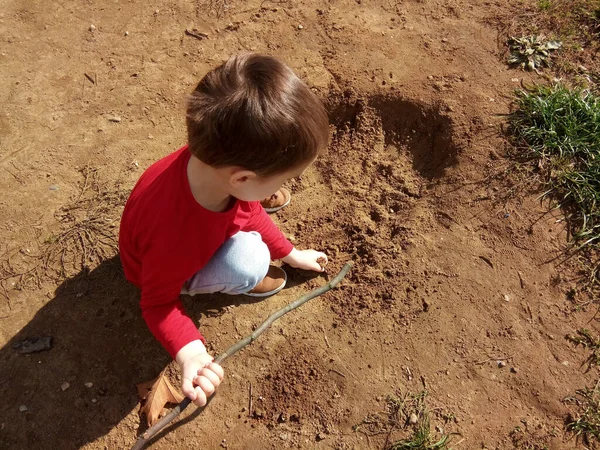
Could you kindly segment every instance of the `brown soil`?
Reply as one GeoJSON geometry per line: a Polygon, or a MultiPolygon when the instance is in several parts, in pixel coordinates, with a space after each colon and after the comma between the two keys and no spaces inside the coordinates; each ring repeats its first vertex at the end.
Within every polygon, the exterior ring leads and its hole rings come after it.
{"type": "MultiPolygon", "coordinates": [[[[170,359],[146,329],[137,308],[138,292],[123,280],[113,243],[124,198],[145,167],[184,143],[184,98],[203,74],[235,52],[251,50],[275,54],[289,63],[325,100],[331,115],[332,141],[329,151],[300,179],[290,183],[293,203],[275,216],[283,231],[302,248],[324,249],[330,256],[327,274],[334,274],[350,259],[356,266],[340,288],[314,300],[279,321],[256,342],[226,363],[226,381],[208,409],[199,417],[186,412],[187,419],[152,445],[158,449],[185,448],[377,448],[411,433],[402,423],[391,435],[352,431],[367,416],[384,411],[387,394],[427,391],[433,426],[461,434],[453,438],[454,448],[574,448],[575,440],[565,440],[563,422],[569,410],[561,399],[596,380],[581,366],[588,354],[562,337],[591,322],[595,309],[573,312],[573,271],[559,259],[567,237],[560,214],[537,201],[538,192],[519,192],[529,181],[507,173],[502,125],[516,81],[530,76],[506,67],[500,58],[503,48],[495,19],[510,12],[508,0],[481,2],[470,0],[386,0],[203,2],[39,2],[6,0],[0,14],[0,92],[5,104],[0,119],[0,188],[6,195],[1,199],[0,328],[0,448],[129,448],[146,425],[139,419],[135,385],[159,374],[170,359]],[[20,355],[12,344],[25,338],[50,335],[55,339],[51,351],[20,355]],[[195,28],[209,37],[200,40],[184,32],[195,28]],[[253,393],[253,411],[248,411],[249,383],[253,393]]],[[[258,304],[220,295],[184,299],[190,315],[197,320],[215,355],[249,332],[267,315],[328,278],[291,271],[290,289],[258,304]]]]}

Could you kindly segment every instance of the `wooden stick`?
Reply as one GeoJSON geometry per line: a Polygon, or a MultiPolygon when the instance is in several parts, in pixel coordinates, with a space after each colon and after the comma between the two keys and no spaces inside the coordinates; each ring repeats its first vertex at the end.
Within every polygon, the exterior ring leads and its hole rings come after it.
{"type": "MultiPolygon", "coordinates": [[[[326,284],[302,296],[271,315],[251,334],[242,339],[230,347],[224,352],[215,358],[214,362],[220,364],[246,346],[253,342],[279,318],[310,300],[334,288],[347,274],[352,267],[352,263],[348,261],[334,278],[326,284]]],[[[134,445],[131,450],[139,450],[143,448],[148,441],[174,419],[192,402],[187,396],[181,403],[175,407],[159,421],[140,436],[134,445]]],[[[198,408],[200,413],[209,405],[214,396],[208,398],[206,405],[198,408]]]]}
{"type": "Polygon", "coordinates": [[[252,417],[253,403],[253,395],[252,382],[249,382],[249,400],[248,413],[248,417],[252,417]]]}

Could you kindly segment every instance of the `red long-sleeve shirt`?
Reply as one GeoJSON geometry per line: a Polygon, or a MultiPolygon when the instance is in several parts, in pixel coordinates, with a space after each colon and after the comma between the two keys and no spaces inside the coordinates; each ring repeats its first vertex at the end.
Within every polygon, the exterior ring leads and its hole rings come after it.
{"type": "Polygon", "coordinates": [[[150,330],[173,357],[183,346],[196,339],[205,340],[185,313],[179,295],[183,284],[205,265],[221,245],[238,231],[258,231],[271,253],[271,259],[279,259],[288,255],[293,247],[272,221],[258,202],[237,201],[232,208],[224,212],[211,212],[196,202],[191,191],[187,177],[187,165],[191,155],[185,146],[155,163],[145,171],[134,188],[125,207],[121,222],[119,239],[120,255],[126,278],[141,289],[141,307],[143,316],[150,330]]]}

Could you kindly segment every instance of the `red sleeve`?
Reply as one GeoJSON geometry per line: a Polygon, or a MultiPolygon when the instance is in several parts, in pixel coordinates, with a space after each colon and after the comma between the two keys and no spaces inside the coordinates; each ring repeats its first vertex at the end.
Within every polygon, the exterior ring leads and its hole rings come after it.
{"type": "Polygon", "coordinates": [[[152,333],[174,359],[179,350],[191,341],[199,339],[205,342],[204,338],[200,333],[190,318],[186,316],[179,295],[185,280],[180,279],[181,272],[176,255],[169,255],[159,251],[151,251],[151,255],[145,255],[142,263],[141,298],[140,304],[143,317],[152,333]],[[160,255],[161,259],[157,261],[157,255],[160,255]]]}
{"type": "Polygon", "coordinates": [[[248,222],[242,231],[256,231],[261,234],[263,240],[269,249],[273,260],[281,259],[288,255],[293,250],[293,245],[283,234],[278,228],[260,204],[260,202],[252,202],[252,214],[248,222]]]}

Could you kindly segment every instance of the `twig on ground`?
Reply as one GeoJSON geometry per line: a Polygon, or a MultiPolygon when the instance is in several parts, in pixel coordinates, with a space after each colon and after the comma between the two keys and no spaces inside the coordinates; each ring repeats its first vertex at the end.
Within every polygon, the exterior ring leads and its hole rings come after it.
{"type": "Polygon", "coordinates": [[[331,346],[328,340],[328,338],[326,334],[325,330],[323,326],[321,326],[321,330],[323,331],[324,339],[327,346],[327,348],[331,348],[331,346]]]}
{"type": "Polygon", "coordinates": [[[343,373],[335,369],[330,369],[330,372],[333,372],[343,377],[344,378],[346,378],[346,375],[343,373]]]}
{"type": "Polygon", "coordinates": [[[520,271],[517,271],[518,276],[520,284],[521,289],[523,289],[525,288],[525,284],[523,279],[522,274],[520,271]]]}
{"type": "Polygon", "coordinates": [[[248,413],[248,417],[252,417],[253,403],[253,395],[252,382],[249,382],[249,400],[248,413]]]}
{"type": "MultiPolygon", "coordinates": [[[[224,352],[215,358],[214,362],[220,364],[251,343],[255,340],[274,323],[277,319],[300,306],[310,300],[336,287],[351,269],[352,263],[348,261],[333,279],[326,284],[300,297],[274,313],[270,316],[251,334],[242,339],[230,347],[224,352]]],[[[182,402],[140,436],[134,445],[131,450],[139,450],[143,448],[149,440],[173,420],[192,402],[187,396],[182,402]]],[[[208,400],[205,406],[198,408],[198,414],[207,408],[214,396],[214,393],[208,400]]]]}

